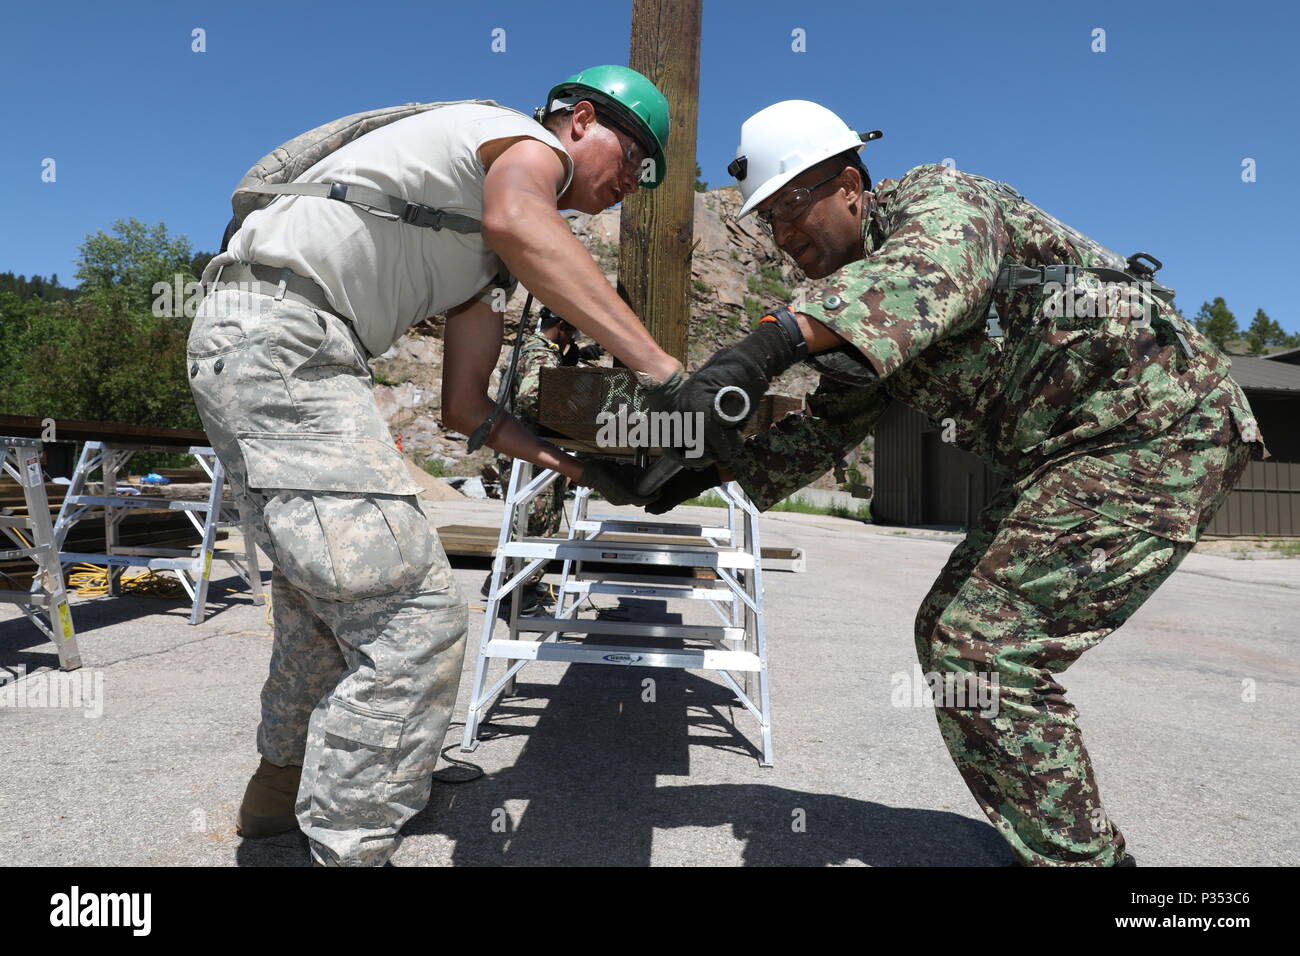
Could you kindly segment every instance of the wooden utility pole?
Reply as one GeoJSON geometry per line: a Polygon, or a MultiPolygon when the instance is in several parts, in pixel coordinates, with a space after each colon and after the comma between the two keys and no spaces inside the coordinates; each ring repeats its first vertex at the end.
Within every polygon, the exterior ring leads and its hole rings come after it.
{"type": "Polygon", "coordinates": [[[690,310],[690,290],[698,100],[700,38],[703,0],[633,0],[629,66],[647,76],[664,94],[669,103],[671,124],[666,153],[667,175],[655,190],[640,189],[622,203],[618,291],[664,350],[685,363],[690,310]]]}

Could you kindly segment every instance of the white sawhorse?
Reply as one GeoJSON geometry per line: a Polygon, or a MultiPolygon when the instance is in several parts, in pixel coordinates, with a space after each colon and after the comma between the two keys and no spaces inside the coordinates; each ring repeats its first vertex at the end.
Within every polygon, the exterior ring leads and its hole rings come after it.
{"type": "Polygon", "coordinates": [[[255,542],[237,503],[223,500],[225,477],[223,466],[211,447],[191,446],[185,452],[192,455],[211,480],[211,490],[206,500],[183,500],[146,496],[113,495],[119,472],[137,452],[178,452],[176,447],[137,445],[92,441],[85,444],[53,531],[60,562],[65,566],[78,562],[107,566],[108,594],[120,594],[120,578],[126,567],[138,566],[174,573],[192,602],[189,624],[197,624],[203,619],[213,559],[223,561],[233,568],[249,588],[257,605],[265,604],[255,542]],[[197,552],[192,548],[131,547],[120,544],[119,524],[128,514],[140,511],[182,511],[202,537],[197,552]],[[62,551],[69,529],[96,509],[102,509],[105,526],[105,553],[95,554],[62,551]],[[216,551],[215,544],[217,530],[228,527],[239,527],[243,534],[244,552],[216,551]],[[104,495],[84,494],[90,474],[102,469],[104,495]]]}

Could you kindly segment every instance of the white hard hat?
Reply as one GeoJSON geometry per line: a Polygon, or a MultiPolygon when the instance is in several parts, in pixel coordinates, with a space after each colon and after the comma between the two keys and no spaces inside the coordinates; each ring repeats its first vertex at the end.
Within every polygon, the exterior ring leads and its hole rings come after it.
{"type": "Polygon", "coordinates": [[[787,100],[769,106],[753,115],[743,123],[735,160],[728,166],[728,171],[738,182],[745,201],[736,218],[748,215],[755,207],[790,181],[819,162],[851,149],[859,149],[866,143],[884,135],[878,130],[858,135],[837,114],[818,104],[804,100],[787,100]]]}

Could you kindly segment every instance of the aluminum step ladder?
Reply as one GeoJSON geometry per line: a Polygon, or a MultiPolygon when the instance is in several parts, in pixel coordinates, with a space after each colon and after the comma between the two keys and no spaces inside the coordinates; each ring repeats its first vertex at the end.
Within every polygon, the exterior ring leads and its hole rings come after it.
{"type": "Polygon", "coordinates": [[[111,494],[117,485],[117,476],[132,456],[140,452],[179,453],[179,448],[89,441],[84,446],[54,528],[54,541],[63,567],[79,562],[107,566],[108,594],[119,596],[121,575],[128,566],[173,572],[192,602],[189,624],[196,625],[203,620],[213,559],[227,563],[249,587],[256,605],[266,604],[254,538],[237,502],[224,500],[225,472],[212,447],[191,446],[187,450],[211,480],[211,489],[205,501],[111,494]],[[131,547],[120,544],[119,525],[127,515],[143,511],[181,511],[202,537],[196,548],[131,547]],[[105,553],[95,554],[63,551],[69,529],[98,510],[105,521],[105,553]],[[243,552],[215,550],[217,530],[236,526],[243,532],[243,552]],[[91,474],[102,469],[104,495],[84,493],[91,474]]]}
{"type": "Polygon", "coordinates": [[[13,478],[23,490],[27,514],[23,516],[0,516],[0,531],[18,548],[0,551],[0,560],[27,557],[38,565],[30,590],[0,589],[0,601],[15,604],[56,647],[61,670],[69,671],[81,668],[81,660],[71,616],[65,584],[57,554],[41,462],[43,446],[40,440],[0,436],[3,471],[13,478]]]}
{"type": "Polygon", "coordinates": [[[726,524],[709,525],[588,515],[590,489],[577,488],[568,538],[525,538],[530,501],[560,476],[548,469],[534,477],[532,464],[516,460],[511,472],[504,516],[496,549],[461,750],[471,752],[478,746],[478,730],[499,693],[512,694],[517,673],[530,662],[539,661],[695,669],[715,672],[759,723],[762,767],[772,767],[772,741],[758,512],[734,481],[717,489],[726,503],[726,524]],[[611,621],[577,616],[586,598],[596,595],[707,602],[720,620],[711,625],[611,621]],[[540,568],[556,558],[563,562],[555,612],[544,616],[520,615],[520,587],[540,568]],[[636,638],[677,639],[690,646],[671,648],[636,645],[636,638]],[[511,601],[506,638],[495,637],[499,609],[507,599],[511,601]],[[707,569],[717,577],[664,576],[664,568],[707,569]],[[488,685],[489,666],[496,659],[507,661],[505,673],[488,685]],[[592,634],[619,639],[620,643],[591,643],[575,640],[592,634]],[[665,537],[663,542],[609,538],[614,534],[665,537]],[[628,565],[647,567],[647,574],[627,570],[628,565]],[[699,543],[681,542],[682,537],[702,539],[699,543]]]}

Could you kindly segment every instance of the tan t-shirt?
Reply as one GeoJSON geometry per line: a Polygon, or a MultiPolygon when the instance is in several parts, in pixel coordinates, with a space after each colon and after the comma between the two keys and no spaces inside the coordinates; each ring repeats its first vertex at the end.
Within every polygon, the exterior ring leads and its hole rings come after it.
{"type": "MultiPolygon", "coordinates": [[[[348,204],[317,197],[283,196],[249,215],[230,242],[227,252],[215,258],[203,277],[210,282],[219,266],[238,261],[288,268],[317,282],[339,314],[350,319],[371,355],[384,353],[411,325],[476,297],[489,295],[500,264],[479,233],[463,234],[447,229],[435,230],[382,219],[348,204]]],[[[435,109],[391,123],[357,138],[307,170],[297,182],[335,182],[363,186],[482,221],[485,170],[477,151],[486,143],[503,138],[530,137],[552,146],[565,162],[566,177],[557,195],[567,188],[573,172],[572,160],[552,133],[522,113],[502,107],[464,104],[435,109]]]]}

